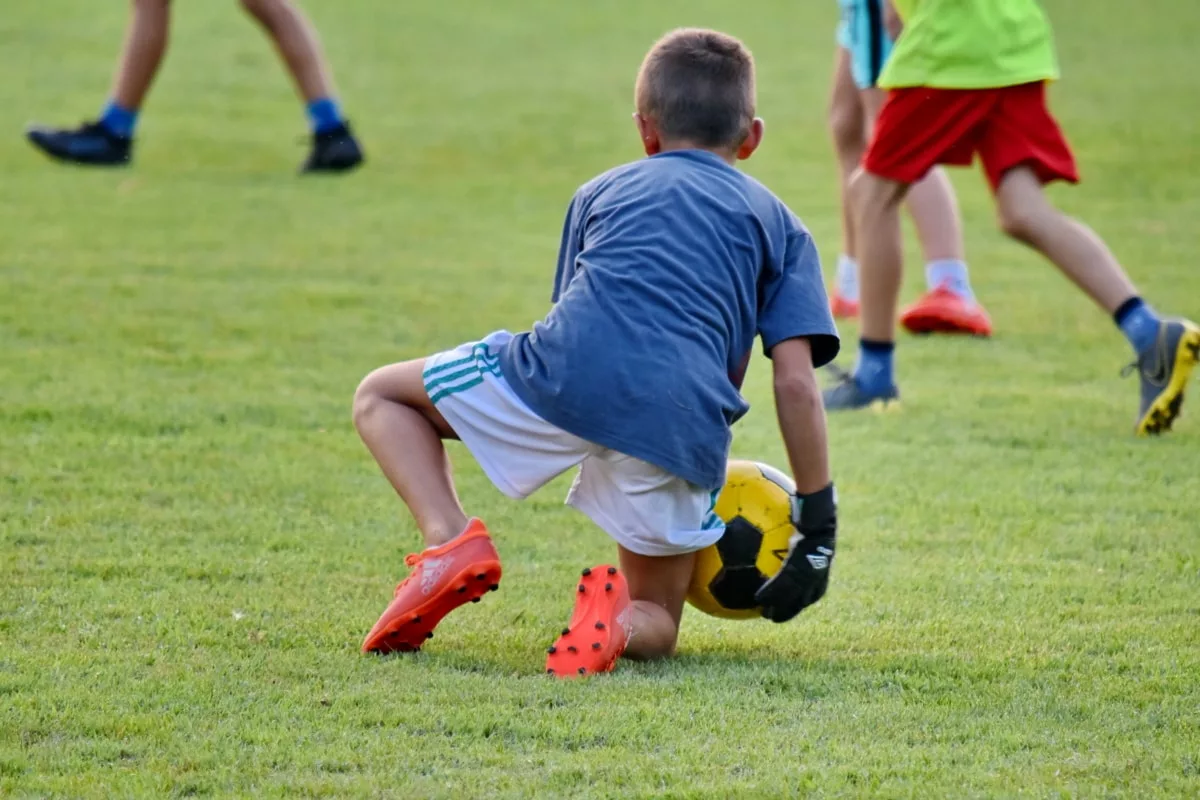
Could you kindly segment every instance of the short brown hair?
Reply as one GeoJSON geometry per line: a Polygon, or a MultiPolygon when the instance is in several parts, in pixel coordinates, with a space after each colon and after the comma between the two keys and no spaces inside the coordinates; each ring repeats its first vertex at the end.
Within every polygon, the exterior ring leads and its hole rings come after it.
{"type": "Polygon", "coordinates": [[[709,148],[737,148],[748,134],[755,114],[755,72],[752,54],[737,38],[713,30],[685,28],[669,32],[653,46],[642,63],[636,83],[635,102],[638,113],[655,121],[663,138],[686,142],[709,148]]]}

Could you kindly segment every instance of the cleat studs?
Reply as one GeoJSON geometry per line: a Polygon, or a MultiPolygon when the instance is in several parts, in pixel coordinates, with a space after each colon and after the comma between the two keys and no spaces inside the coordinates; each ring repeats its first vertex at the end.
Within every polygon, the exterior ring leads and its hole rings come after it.
{"type": "Polygon", "coordinates": [[[424,637],[427,641],[435,637],[434,636],[433,632],[427,632],[424,637]]]}
{"type": "Polygon", "coordinates": [[[488,587],[488,590],[493,592],[498,590],[500,588],[499,584],[493,584],[488,587]]]}
{"type": "Polygon", "coordinates": [[[596,630],[604,630],[606,625],[602,622],[597,621],[594,626],[596,630]]]}
{"type": "Polygon", "coordinates": [[[606,592],[612,590],[612,584],[610,583],[606,583],[604,588],[606,592]]]}
{"type": "Polygon", "coordinates": [[[585,587],[583,584],[579,584],[577,588],[578,592],[582,594],[583,593],[585,593],[585,587]]]}
{"type": "Polygon", "coordinates": [[[568,652],[573,653],[578,653],[578,649],[575,646],[571,645],[572,646],[568,646],[568,652]]]}
{"type": "Polygon", "coordinates": [[[421,617],[419,615],[415,617],[414,617],[411,622],[414,623],[418,623],[421,621],[421,617]]]}
{"type": "Polygon", "coordinates": [[[467,587],[464,585],[465,586],[460,586],[456,591],[460,594],[465,593],[467,587]]]}
{"type": "Polygon", "coordinates": [[[546,670],[546,674],[550,674],[551,675],[555,674],[555,670],[553,668],[549,668],[546,670]]]}
{"type": "Polygon", "coordinates": [[[613,567],[609,567],[607,570],[607,574],[611,576],[616,574],[617,572],[617,568],[613,567]]]}
{"type": "Polygon", "coordinates": [[[577,671],[579,675],[585,675],[586,673],[586,668],[582,667],[579,667],[577,671]]]}
{"type": "Polygon", "coordinates": [[[476,603],[480,602],[482,598],[480,597],[475,597],[471,598],[471,603],[476,603]]]}
{"type": "Polygon", "coordinates": [[[568,628],[563,628],[561,632],[561,635],[566,635],[570,633],[570,629],[568,628]]]}
{"type": "Polygon", "coordinates": [[[557,647],[555,646],[551,646],[547,649],[547,653],[551,655],[555,654],[557,651],[557,647]]]}
{"type": "Polygon", "coordinates": [[[584,568],[582,571],[582,576],[586,577],[590,575],[591,573],[591,569],[589,568],[584,568]]]}
{"type": "Polygon", "coordinates": [[[602,645],[598,642],[594,642],[592,645],[592,649],[596,651],[600,650],[602,645]]]}
{"type": "Polygon", "coordinates": [[[477,580],[486,580],[487,577],[486,574],[478,574],[475,576],[477,580]]]}

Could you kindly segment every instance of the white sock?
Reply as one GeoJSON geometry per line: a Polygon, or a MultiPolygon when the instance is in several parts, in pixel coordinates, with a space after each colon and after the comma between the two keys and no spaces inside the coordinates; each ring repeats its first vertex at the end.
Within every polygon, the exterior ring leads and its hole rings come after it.
{"type": "Polygon", "coordinates": [[[926,266],[926,276],[928,289],[932,290],[941,286],[968,300],[974,300],[974,295],[969,280],[968,268],[964,261],[956,259],[943,259],[929,262],[926,266]]]}
{"type": "Polygon", "coordinates": [[[859,296],[858,264],[856,260],[842,253],[838,258],[836,271],[835,286],[838,294],[847,301],[858,302],[859,296]]]}

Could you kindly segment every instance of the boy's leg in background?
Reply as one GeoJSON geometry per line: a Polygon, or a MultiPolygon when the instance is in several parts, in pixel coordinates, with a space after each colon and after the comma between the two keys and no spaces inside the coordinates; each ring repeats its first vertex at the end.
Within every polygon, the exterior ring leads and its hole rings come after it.
{"type": "MultiPolygon", "coordinates": [[[[965,333],[982,336],[991,335],[991,322],[986,312],[976,301],[970,283],[958,203],[953,186],[943,168],[935,167],[920,180],[913,184],[905,198],[905,205],[913,220],[924,258],[927,292],[899,315],[901,323],[913,333],[965,333]]],[[[874,87],[862,90],[862,104],[865,110],[869,138],[886,96],[886,91],[874,87]]]]}
{"type": "Polygon", "coordinates": [[[352,169],[363,161],[361,148],[351,132],[337,100],[328,64],[315,29],[302,11],[289,0],[241,0],[243,8],[257,20],[274,43],[306,105],[314,138],[313,151],[302,167],[304,172],[338,172],[352,169]]]}
{"type": "Polygon", "coordinates": [[[864,113],[859,89],[853,78],[850,53],[845,47],[837,47],[828,116],[830,129],[839,168],[842,217],[842,250],[837,263],[837,270],[831,296],[831,306],[835,317],[850,318],[859,315],[857,261],[853,212],[849,200],[849,183],[865,152],[867,139],[864,113]]]}
{"type": "Polygon", "coordinates": [[[141,107],[160,67],[168,43],[170,16],[170,0],[133,0],[130,19],[110,98],[99,118],[76,129],[59,129],[36,126],[28,130],[28,137],[33,144],[54,158],[81,164],[111,166],[128,164],[132,153],[132,141],[141,107]]]}
{"type": "Polygon", "coordinates": [[[996,187],[996,199],[1001,228],[1010,236],[1038,251],[1055,265],[1113,319],[1133,348],[1140,379],[1140,396],[1135,431],[1141,435],[1168,431],[1180,411],[1188,378],[1200,358],[1200,327],[1186,320],[1161,319],[1154,309],[1145,303],[1104,241],[1086,225],[1058,211],[1045,196],[1042,181],[1031,166],[1019,166],[1005,172],[996,187]]]}

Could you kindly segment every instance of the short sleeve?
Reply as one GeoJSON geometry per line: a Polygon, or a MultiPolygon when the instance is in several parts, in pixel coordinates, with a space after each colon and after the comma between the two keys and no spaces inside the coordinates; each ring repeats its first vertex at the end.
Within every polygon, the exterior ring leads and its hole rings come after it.
{"type": "Polygon", "coordinates": [[[568,207],[563,226],[551,302],[557,303],[574,276],[577,257],[581,250],[583,237],[584,191],[582,187],[573,197],[568,207]]]}
{"type": "Polygon", "coordinates": [[[794,219],[779,263],[766,265],[759,290],[758,331],[762,339],[764,353],[768,356],[775,345],[792,338],[807,338],[810,342],[815,367],[825,366],[835,358],[841,347],[825,290],[818,252],[810,234],[794,219]]]}

